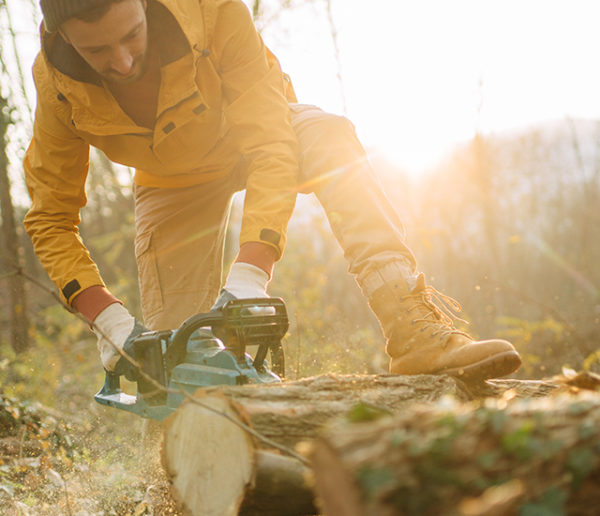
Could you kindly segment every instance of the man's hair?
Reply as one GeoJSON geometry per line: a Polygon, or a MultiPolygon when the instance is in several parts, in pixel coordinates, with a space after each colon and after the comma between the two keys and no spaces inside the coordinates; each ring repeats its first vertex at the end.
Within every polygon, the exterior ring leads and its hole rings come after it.
{"type": "Polygon", "coordinates": [[[49,32],[53,32],[57,30],[62,23],[72,18],[76,18],[88,22],[96,21],[106,14],[112,4],[124,1],[122,0],[41,0],[40,4],[44,19],[45,28],[49,32]]]}

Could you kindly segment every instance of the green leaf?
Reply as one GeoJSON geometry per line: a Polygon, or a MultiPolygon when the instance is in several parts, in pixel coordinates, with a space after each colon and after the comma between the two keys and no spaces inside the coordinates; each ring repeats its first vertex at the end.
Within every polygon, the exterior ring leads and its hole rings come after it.
{"type": "Polygon", "coordinates": [[[542,495],[538,501],[525,504],[521,509],[518,516],[565,516],[565,510],[564,506],[567,499],[567,494],[565,491],[558,488],[550,488],[542,495]]]}
{"type": "Polygon", "coordinates": [[[360,402],[349,410],[346,415],[346,419],[350,422],[354,423],[361,422],[367,422],[376,420],[382,417],[391,415],[391,412],[387,410],[364,402],[360,402]]]}
{"type": "Polygon", "coordinates": [[[357,473],[357,479],[360,484],[369,498],[374,498],[378,492],[387,486],[395,484],[395,478],[393,472],[387,468],[374,469],[369,467],[361,468],[357,473]]]}
{"type": "Polygon", "coordinates": [[[503,449],[522,460],[527,460],[533,455],[534,448],[537,443],[533,435],[533,425],[532,421],[525,421],[519,428],[512,432],[505,434],[502,438],[502,443],[503,449]]]}
{"type": "Polygon", "coordinates": [[[492,430],[496,435],[501,434],[504,430],[505,425],[508,420],[508,416],[506,415],[505,411],[500,410],[498,411],[494,411],[489,414],[489,419],[492,430]]]}
{"type": "Polygon", "coordinates": [[[590,452],[590,450],[586,448],[574,449],[569,452],[567,460],[567,466],[573,475],[573,484],[575,488],[579,487],[589,474],[596,466],[598,462],[598,459],[596,455],[590,452]]]}
{"type": "Polygon", "coordinates": [[[493,450],[484,454],[477,456],[477,461],[481,467],[485,470],[492,469],[495,464],[500,460],[501,454],[498,450],[493,450]]]}

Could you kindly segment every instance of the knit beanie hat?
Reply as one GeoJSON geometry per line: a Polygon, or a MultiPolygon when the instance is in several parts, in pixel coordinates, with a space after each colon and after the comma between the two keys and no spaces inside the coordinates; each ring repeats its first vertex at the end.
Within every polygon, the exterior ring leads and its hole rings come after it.
{"type": "Polygon", "coordinates": [[[53,32],[57,30],[63,22],[80,14],[107,3],[107,0],[40,0],[40,5],[44,18],[45,29],[49,32],[53,32]]]}

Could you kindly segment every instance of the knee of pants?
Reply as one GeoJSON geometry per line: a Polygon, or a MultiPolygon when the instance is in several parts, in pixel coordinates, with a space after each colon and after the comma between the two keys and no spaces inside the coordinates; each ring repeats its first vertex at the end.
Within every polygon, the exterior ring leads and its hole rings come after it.
{"type": "Polygon", "coordinates": [[[300,150],[301,177],[306,186],[300,190],[305,193],[314,191],[315,186],[327,183],[333,178],[363,170],[366,163],[366,154],[356,135],[353,124],[346,117],[321,112],[320,116],[314,117],[298,135],[300,150]]]}
{"type": "MultiPolygon", "coordinates": [[[[354,126],[350,120],[346,117],[323,112],[318,116],[312,117],[306,128],[299,135],[300,150],[303,155],[309,155],[313,152],[321,152],[328,149],[330,155],[332,151],[343,150],[350,150],[355,153],[364,154],[364,150],[357,137],[354,126]]],[[[343,160],[344,156],[338,156],[343,160]]]]}

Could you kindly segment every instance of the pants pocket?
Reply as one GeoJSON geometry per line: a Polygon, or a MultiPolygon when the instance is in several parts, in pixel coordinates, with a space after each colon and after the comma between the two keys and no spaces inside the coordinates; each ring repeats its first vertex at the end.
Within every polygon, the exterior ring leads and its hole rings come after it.
{"type": "Polygon", "coordinates": [[[156,256],[155,250],[152,241],[152,232],[146,232],[136,236],[135,248],[135,252],[138,269],[140,296],[143,315],[146,320],[163,309],[163,301],[158,272],[156,256]]]}

